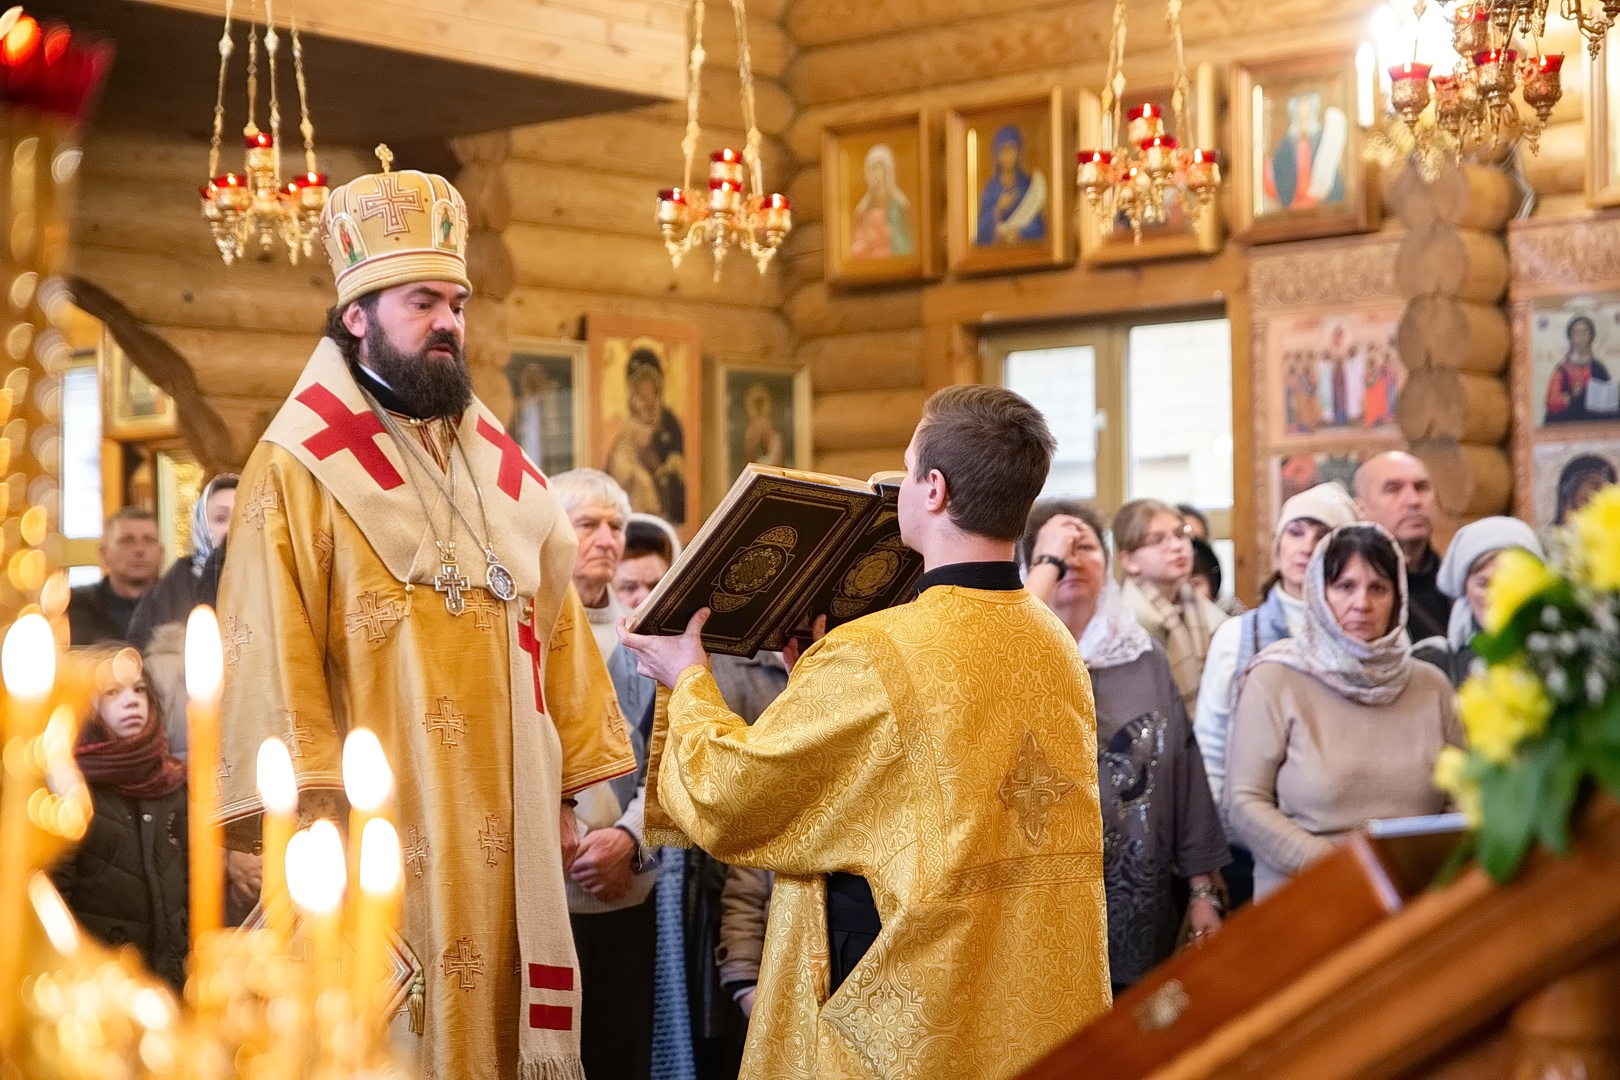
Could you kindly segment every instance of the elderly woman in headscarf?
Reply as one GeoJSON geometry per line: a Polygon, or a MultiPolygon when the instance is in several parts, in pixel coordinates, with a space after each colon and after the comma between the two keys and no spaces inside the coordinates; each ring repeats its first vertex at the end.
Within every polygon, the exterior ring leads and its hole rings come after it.
{"type": "Polygon", "coordinates": [[[1545,558],[1541,545],[1532,528],[1518,519],[1498,516],[1481,519],[1457,530],[1441,564],[1437,579],[1439,591],[1454,600],[1446,636],[1427,639],[1412,646],[1414,657],[1432,664],[1445,673],[1455,688],[1468,677],[1474,658],[1471,642],[1482,628],[1488,588],[1501,552],[1511,548],[1523,548],[1539,558],[1545,558]]]}
{"type": "Polygon", "coordinates": [[[1138,621],[1109,574],[1102,519],[1088,503],[1045,500],[1034,507],[1021,543],[1030,591],[1048,605],[1073,635],[1091,677],[1096,713],[1104,831],[1104,866],[1112,976],[1116,989],[1131,985],[1174,952],[1183,915],[1176,897],[1175,878],[1185,879],[1190,889],[1188,917],[1193,937],[1202,937],[1221,925],[1216,873],[1228,860],[1225,840],[1205,778],[1201,758],[1165,653],[1138,621]]]}
{"type": "Polygon", "coordinates": [[[1337,528],[1319,543],[1307,569],[1305,618],[1298,632],[1256,654],[1242,675],[1227,746],[1226,810],[1237,837],[1255,856],[1255,896],[1260,900],[1314,861],[1330,853],[1340,839],[1370,819],[1434,814],[1443,811],[1447,798],[1432,782],[1433,763],[1443,746],[1465,744],[1450,683],[1438,669],[1412,659],[1404,629],[1407,601],[1405,569],[1399,546],[1379,525],[1364,523],[1337,528]]]}
{"type": "MultiPolygon", "coordinates": [[[[1220,624],[1211,639],[1196,703],[1194,728],[1214,801],[1222,804],[1226,772],[1225,755],[1238,675],[1260,651],[1299,632],[1306,615],[1306,576],[1312,554],[1323,537],[1334,528],[1352,524],[1358,517],[1352,500],[1341,484],[1329,481],[1293,495],[1283,505],[1275,530],[1272,574],[1262,588],[1262,605],[1220,624]]],[[[1253,894],[1252,855],[1236,842],[1232,847],[1233,864],[1225,873],[1233,907],[1248,901],[1253,894]]]]}

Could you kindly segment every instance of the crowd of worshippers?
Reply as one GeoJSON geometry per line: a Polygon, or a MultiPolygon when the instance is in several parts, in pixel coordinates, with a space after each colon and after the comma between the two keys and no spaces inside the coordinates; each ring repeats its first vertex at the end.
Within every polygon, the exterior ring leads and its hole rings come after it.
{"type": "MultiPolygon", "coordinates": [[[[1204,518],[1188,508],[1139,498],[1107,520],[1092,503],[1062,499],[1037,502],[1018,548],[1027,586],[1070,630],[1091,677],[1096,709],[1111,974],[1116,989],[1130,985],[1188,941],[1219,931],[1224,914],[1275,889],[1369,819],[1433,814],[1447,807],[1431,776],[1439,749],[1464,741],[1452,691],[1467,675],[1497,554],[1514,546],[1541,554],[1535,531],[1515,518],[1491,517],[1461,528],[1442,559],[1432,544],[1437,509],[1429,475],[1419,459],[1396,451],[1362,464],[1352,487],[1327,482],[1286,499],[1274,526],[1271,574],[1253,611],[1219,599],[1222,581],[1204,518]],[[1266,649],[1277,663],[1249,663],[1266,649]]],[[[586,1073],[594,1077],[736,1077],[758,977],[773,880],[768,872],[723,864],[699,850],[647,847],[642,813],[654,686],[619,642],[615,625],[647,596],[681,552],[676,530],[659,518],[631,512],[626,492],[605,472],[578,468],[551,479],[579,539],[573,577],[631,729],[640,771],[587,789],[578,796],[579,847],[566,885],[582,980],[581,1032],[586,1073]]],[[[226,474],[207,485],[193,515],[189,554],[160,577],[163,552],[152,513],[126,508],[106,523],[102,580],[72,591],[69,614],[74,647],[141,650],[142,675],[108,688],[87,716],[77,753],[96,811],[84,843],[55,869],[56,883],[87,929],[109,944],[134,943],[157,973],[181,983],[187,942],[184,623],[193,605],[215,601],[237,481],[226,474]]],[[[749,659],[713,656],[713,673],[731,709],[752,723],[784,688],[806,640],[749,659]]],[[[252,875],[232,873],[229,907],[239,921],[257,899],[252,875]]]]}

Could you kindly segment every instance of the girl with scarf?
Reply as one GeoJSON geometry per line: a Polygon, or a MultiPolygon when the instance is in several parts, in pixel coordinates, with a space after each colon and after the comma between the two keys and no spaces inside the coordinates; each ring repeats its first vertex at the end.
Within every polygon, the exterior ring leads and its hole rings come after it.
{"type": "Polygon", "coordinates": [[[1175,508],[1158,500],[1142,499],[1125,504],[1114,518],[1113,529],[1125,601],[1139,621],[1164,648],[1187,715],[1192,715],[1196,704],[1201,676],[1213,632],[1229,618],[1219,607],[1202,597],[1191,583],[1193,551],[1190,531],[1175,508]]]}
{"type": "Polygon", "coordinates": [[[187,796],[185,766],[169,754],[163,721],[150,695],[133,649],[124,649],[107,667],[120,678],[99,695],[82,727],[74,753],[93,799],[93,817],[79,846],[51,874],[57,888],[85,929],[109,946],[134,944],[149,968],[181,990],[189,945],[187,796]]]}
{"type": "Polygon", "coordinates": [[[1545,557],[1540,543],[1530,525],[1512,517],[1487,517],[1465,526],[1456,532],[1441,564],[1437,579],[1439,590],[1454,600],[1446,636],[1430,638],[1413,646],[1413,656],[1436,666],[1446,674],[1455,688],[1468,677],[1474,658],[1471,642],[1481,630],[1488,588],[1501,551],[1511,548],[1523,548],[1541,559],[1545,557]]]}
{"type": "MultiPolygon", "coordinates": [[[[1298,632],[1305,618],[1305,574],[1316,545],[1332,529],[1353,523],[1357,516],[1350,496],[1338,482],[1327,482],[1292,496],[1283,505],[1274,536],[1274,571],[1262,590],[1262,605],[1222,624],[1212,636],[1202,675],[1193,725],[1214,801],[1221,806],[1226,775],[1225,754],[1237,674],[1263,649],[1298,632]]],[[[1233,862],[1225,873],[1232,906],[1237,907],[1253,896],[1253,859],[1247,849],[1234,842],[1231,851],[1233,862]]]]}
{"type": "Polygon", "coordinates": [[[1450,684],[1438,668],[1412,660],[1404,630],[1407,602],[1404,560],[1395,539],[1378,525],[1364,523],[1337,528],[1318,545],[1307,570],[1305,615],[1299,632],[1260,651],[1242,673],[1227,746],[1226,810],[1237,839],[1254,853],[1256,899],[1261,899],[1311,863],[1331,852],[1338,840],[1370,819],[1441,813],[1447,800],[1431,781],[1434,762],[1442,746],[1465,744],[1450,684]]]}
{"type": "Polygon", "coordinates": [[[1174,952],[1183,914],[1175,883],[1181,877],[1191,889],[1188,916],[1193,937],[1202,937],[1221,925],[1216,874],[1228,860],[1225,840],[1203,773],[1201,758],[1164,652],[1137,620],[1109,575],[1102,520],[1087,503],[1043,500],[1033,510],[1020,548],[1028,568],[1027,587],[1053,610],[1073,634],[1090,675],[1095,701],[1104,833],[1104,870],[1108,912],[1110,968],[1116,992],[1134,983],[1174,952]]]}

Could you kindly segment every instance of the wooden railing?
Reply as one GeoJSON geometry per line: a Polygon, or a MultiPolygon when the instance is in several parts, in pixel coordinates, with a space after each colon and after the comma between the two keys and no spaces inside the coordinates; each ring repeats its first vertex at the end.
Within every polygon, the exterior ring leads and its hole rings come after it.
{"type": "Polygon", "coordinates": [[[1468,870],[1447,887],[1411,894],[1399,868],[1390,868],[1375,845],[1359,842],[1309,871],[1265,902],[1239,914],[1204,946],[1179,954],[1118,1000],[1113,1011],[1077,1034],[1024,1074],[1023,1080],[1085,1077],[1089,1080],[1382,1080],[1396,1078],[1463,1080],[1614,1080],[1620,1070],[1620,804],[1601,797],[1583,815],[1572,857],[1536,853],[1513,883],[1499,888],[1477,870],[1468,870]],[[1382,896],[1385,912],[1373,910],[1368,897],[1382,896]],[[1369,856],[1381,861],[1357,879],[1369,856]],[[1334,932],[1342,935],[1338,944],[1322,948],[1334,932]]]}

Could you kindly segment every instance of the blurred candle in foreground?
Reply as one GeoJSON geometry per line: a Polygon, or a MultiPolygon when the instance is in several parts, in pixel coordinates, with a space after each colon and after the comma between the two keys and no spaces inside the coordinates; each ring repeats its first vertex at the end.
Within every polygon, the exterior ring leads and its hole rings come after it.
{"type": "Polygon", "coordinates": [[[360,839],[359,892],[354,933],[355,963],[352,975],[355,1009],[362,1028],[362,1045],[368,1056],[375,1045],[382,1017],[383,991],[387,983],[386,958],[389,932],[397,922],[403,877],[398,835],[393,825],[384,818],[375,818],[366,823],[360,839]]]}
{"type": "MultiPolygon", "coordinates": [[[[289,840],[286,858],[287,889],[303,916],[303,929],[313,972],[313,1001],[317,1003],[322,995],[341,986],[341,908],[346,886],[345,858],[342,840],[332,821],[321,819],[289,840]]],[[[330,1011],[317,1008],[317,1015],[330,1015],[330,1011]]]]}
{"type": "Polygon", "coordinates": [[[295,830],[298,795],[292,761],[285,745],[279,738],[271,737],[262,743],[257,756],[256,784],[263,807],[261,829],[262,877],[261,900],[267,926],[284,946],[292,936],[292,913],[286,887],[286,861],[287,845],[295,830]]]}
{"type": "Polygon", "coordinates": [[[190,869],[190,919],[193,951],[203,936],[222,927],[224,880],[222,828],[216,821],[219,793],[216,789],[220,759],[219,704],[223,671],[223,657],[218,621],[210,606],[195,607],[188,620],[185,642],[185,677],[187,690],[190,869]]]}
{"type": "Polygon", "coordinates": [[[393,790],[392,772],[378,739],[370,728],[358,727],[350,731],[345,740],[342,753],[342,770],[345,794],[350,805],[348,832],[350,851],[348,870],[348,884],[351,894],[356,887],[359,864],[359,842],[368,821],[382,815],[393,790]]]}
{"type": "MultiPolygon", "coordinates": [[[[0,927],[13,934],[24,922],[29,853],[33,845],[27,803],[41,785],[25,743],[42,733],[49,716],[57,662],[55,642],[49,622],[38,613],[23,615],[8,630],[0,647],[0,674],[6,689],[4,736],[0,748],[4,776],[0,786],[0,927]]],[[[24,949],[14,943],[0,950],[0,1047],[9,1043],[15,1022],[24,949]]]]}

